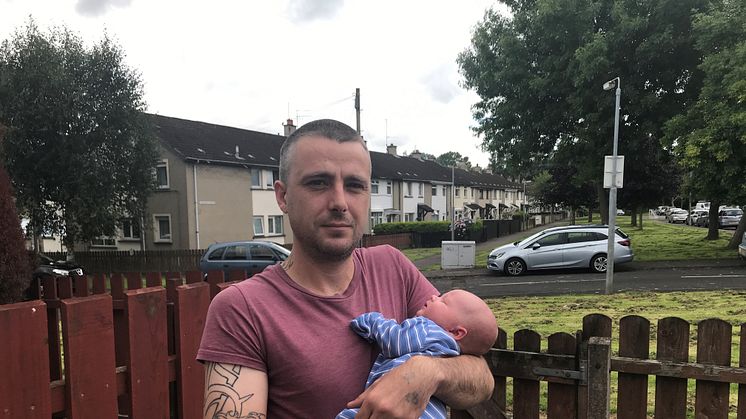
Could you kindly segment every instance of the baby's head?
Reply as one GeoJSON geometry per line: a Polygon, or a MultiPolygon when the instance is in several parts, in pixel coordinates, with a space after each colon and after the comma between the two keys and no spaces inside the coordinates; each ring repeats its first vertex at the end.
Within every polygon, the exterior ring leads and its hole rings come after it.
{"type": "Polygon", "coordinates": [[[492,311],[482,299],[465,290],[452,290],[440,296],[434,296],[415,314],[428,318],[450,333],[459,344],[462,353],[480,355],[488,352],[496,340],[498,329],[495,317],[492,311]]]}

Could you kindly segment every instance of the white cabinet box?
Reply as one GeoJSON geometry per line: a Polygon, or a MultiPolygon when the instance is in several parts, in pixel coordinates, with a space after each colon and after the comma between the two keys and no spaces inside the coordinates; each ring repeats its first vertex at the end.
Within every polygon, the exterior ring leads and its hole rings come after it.
{"type": "Polygon", "coordinates": [[[476,246],[475,241],[442,241],[441,262],[442,269],[471,268],[475,267],[475,254],[476,246]]]}

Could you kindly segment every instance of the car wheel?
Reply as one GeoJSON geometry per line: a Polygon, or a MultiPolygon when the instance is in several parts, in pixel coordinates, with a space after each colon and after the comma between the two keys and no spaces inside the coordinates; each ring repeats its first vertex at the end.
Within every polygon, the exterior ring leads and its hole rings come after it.
{"type": "Polygon", "coordinates": [[[508,260],[505,265],[504,270],[506,275],[512,276],[516,276],[520,275],[524,273],[526,269],[526,264],[522,260],[517,258],[513,258],[508,260]]]}
{"type": "Polygon", "coordinates": [[[591,260],[590,265],[591,269],[595,272],[602,273],[606,272],[608,259],[606,254],[600,254],[595,256],[591,260]]]}

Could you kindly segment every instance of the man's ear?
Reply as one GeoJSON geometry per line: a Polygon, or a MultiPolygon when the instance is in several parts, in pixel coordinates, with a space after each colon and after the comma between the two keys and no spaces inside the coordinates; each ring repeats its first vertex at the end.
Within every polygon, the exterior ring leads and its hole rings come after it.
{"type": "Polygon", "coordinates": [[[279,180],[274,181],[274,190],[277,203],[279,207],[283,213],[287,213],[287,204],[286,197],[287,189],[285,184],[279,180]]]}
{"type": "Polygon", "coordinates": [[[455,327],[448,331],[453,335],[453,336],[456,341],[458,341],[462,339],[466,336],[468,332],[467,329],[460,325],[455,327]]]}

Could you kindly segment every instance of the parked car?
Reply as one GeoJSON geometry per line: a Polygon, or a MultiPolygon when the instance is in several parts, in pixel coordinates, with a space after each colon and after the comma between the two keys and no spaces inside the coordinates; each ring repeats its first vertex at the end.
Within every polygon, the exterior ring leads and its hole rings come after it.
{"type": "Polygon", "coordinates": [[[743,214],[742,210],[738,208],[724,208],[719,211],[718,216],[719,228],[727,228],[731,227],[736,228],[740,221],[743,214]]]}
{"type": "MultiPolygon", "coordinates": [[[[501,272],[513,276],[520,275],[530,270],[565,268],[589,268],[596,272],[605,272],[607,268],[608,225],[585,225],[557,227],[544,230],[521,241],[499,247],[491,251],[488,257],[487,264],[489,270],[501,272]]],[[[614,258],[615,264],[632,261],[634,256],[629,236],[617,227],[615,231],[615,239],[614,258]]]]}
{"type": "Polygon", "coordinates": [[[677,223],[679,222],[684,223],[687,221],[689,214],[687,210],[681,209],[680,208],[674,210],[668,215],[667,219],[669,223],[677,223]]]}
{"type": "Polygon", "coordinates": [[[708,215],[708,210],[696,209],[690,213],[689,220],[687,220],[687,224],[694,225],[699,225],[698,223],[700,222],[700,218],[706,218],[708,215]]]}
{"type": "Polygon", "coordinates": [[[624,210],[620,209],[618,209],[616,210],[616,214],[617,216],[621,216],[625,215],[625,214],[624,210]]]}
{"type": "Polygon", "coordinates": [[[235,242],[230,242],[218,243],[210,245],[200,260],[200,270],[206,272],[212,270],[220,270],[229,271],[233,269],[242,269],[246,270],[248,276],[261,272],[268,266],[284,261],[290,255],[290,251],[283,247],[275,243],[266,241],[239,241],[235,242]]]}
{"type": "Polygon", "coordinates": [[[709,211],[704,214],[698,217],[695,221],[695,225],[701,227],[705,227],[706,229],[709,225],[709,211]]]}
{"type": "Polygon", "coordinates": [[[738,251],[739,255],[742,259],[746,260],[746,231],[743,235],[742,241],[739,245],[738,251]]]}

